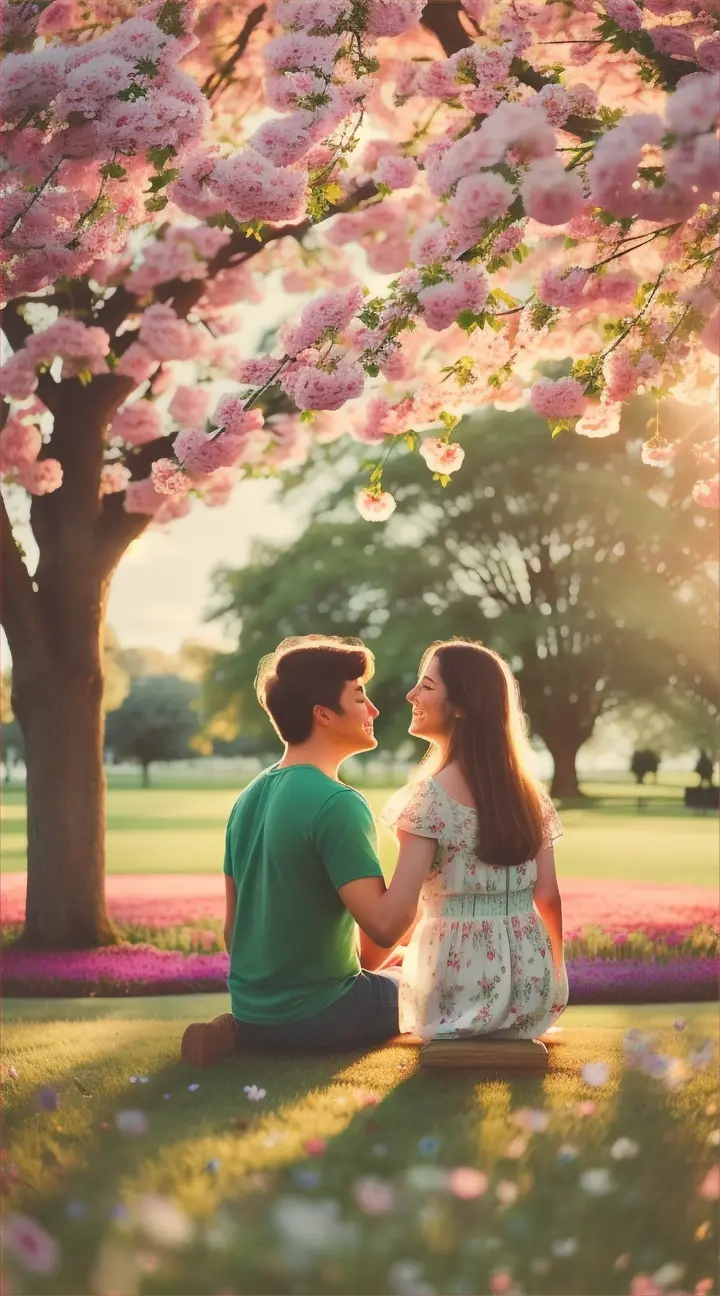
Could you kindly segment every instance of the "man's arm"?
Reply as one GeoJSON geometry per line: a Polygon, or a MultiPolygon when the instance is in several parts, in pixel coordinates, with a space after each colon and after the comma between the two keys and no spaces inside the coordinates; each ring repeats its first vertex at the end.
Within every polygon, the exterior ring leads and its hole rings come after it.
{"type": "Polygon", "coordinates": [[[224,932],[224,937],[226,946],[228,953],[231,953],[232,941],[235,918],[237,898],[237,892],[235,883],[233,878],[225,873],[225,894],[226,904],[224,932]]]}

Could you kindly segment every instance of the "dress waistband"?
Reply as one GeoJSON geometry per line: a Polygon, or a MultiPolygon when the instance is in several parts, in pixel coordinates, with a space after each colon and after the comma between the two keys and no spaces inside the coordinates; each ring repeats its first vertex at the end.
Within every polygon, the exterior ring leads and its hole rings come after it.
{"type": "Polygon", "coordinates": [[[446,918],[463,918],[497,916],[506,916],[530,912],[533,908],[533,893],[531,887],[518,891],[510,891],[499,893],[470,893],[450,895],[443,900],[439,916],[446,918]]]}

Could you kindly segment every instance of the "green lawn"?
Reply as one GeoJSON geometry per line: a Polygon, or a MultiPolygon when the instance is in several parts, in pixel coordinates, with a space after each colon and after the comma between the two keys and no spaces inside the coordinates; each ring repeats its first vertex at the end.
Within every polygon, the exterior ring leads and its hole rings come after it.
{"type": "MultiPolygon", "coordinates": [[[[716,885],[718,873],[718,817],[690,814],[679,804],[667,804],[660,799],[678,791],[684,777],[676,787],[668,782],[642,791],[648,798],[647,808],[637,812],[636,791],[630,783],[589,785],[592,795],[620,798],[610,802],[594,801],[589,808],[561,810],[566,833],[556,851],[560,876],[695,885],[716,885]]],[[[231,785],[183,785],[177,782],[145,790],[136,787],[111,785],[108,796],[108,871],[117,873],[168,872],[215,872],[221,865],[226,820],[239,789],[231,785]]],[[[1,810],[3,867],[7,871],[24,870],[26,846],[24,796],[21,791],[6,792],[1,810]]],[[[394,858],[395,846],[388,831],[381,830],[382,859],[388,867],[394,858]]],[[[377,814],[390,793],[390,789],[374,788],[365,792],[377,814]]]]}
{"type": "Polygon", "coordinates": [[[564,1041],[552,1047],[550,1072],[543,1080],[481,1081],[472,1075],[418,1071],[416,1049],[394,1049],[314,1059],[253,1054],[209,1072],[193,1072],[176,1060],[180,1034],[187,1021],[222,1009],[222,995],[133,1001],[13,1001],[4,1007],[5,1062],[17,1068],[17,1078],[4,1080],[6,1168],[9,1184],[4,1218],[17,1211],[41,1222],[58,1245],[57,1269],[41,1277],[15,1268],[6,1240],[5,1261],[21,1292],[49,1296],[218,1296],[426,1294],[474,1296],[507,1288],[491,1284],[493,1272],[509,1270],[528,1296],[609,1296],[628,1292],[634,1274],[680,1265],[669,1285],[690,1292],[698,1280],[717,1277],[717,1229],[715,1205],[697,1192],[716,1157],[711,1134],[717,1109],[715,1070],[695,1071],[676,1089],[626,1067],[621,1038],[630,1026],[659,1033],[656,1046],[682,1058],[717,1031],[716,1013],[705,1006],[569,1009],[562,1019],[564,1041]],[[473,1199],[452,1195],[443,1172],[462,1165],[483,1173],[488,1183],[470,1183],[473,1199]],[[510,1114],[520,1108],[545,1109],[548,1129],[522,1137],[510,1114]],[[134,1137],[115,1128],[115,1115],[130,1108],[147,1113],[147,1133],[134,1137]],[[36,1110],[37,1088],[52,1085],[61,1097],[56,1113],[36,1110]],[[592,1089],[581,1072],[592,1061],[609,1063],[609,1079],[592,1089]],[[252,1083],[267,1089],[263,1102],[249,1102],[242,1088],[252,1083]],[[307,1139],[327,1140],[321,1156],[308,1156],[307,1139]],[[377,1095],[377,1106],[366,1105],[363,1090],[377,1095]],[[578,1104],[590,1100],[596,1110],[583,1114],[578,1104]],[[148,1076],[148,1084],[131,1084],[130,1076],[148,1076]]]}

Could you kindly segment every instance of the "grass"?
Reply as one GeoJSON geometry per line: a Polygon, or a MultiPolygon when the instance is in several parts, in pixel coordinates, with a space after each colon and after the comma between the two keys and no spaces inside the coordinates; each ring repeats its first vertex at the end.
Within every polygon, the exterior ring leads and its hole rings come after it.
{"type": "MultiPolygon", "coordinates": [[[[566,834],[556,850],[560,877],[709,885],[717,885],[717,816],[695,816],[682,807],[659,800],[675,787],[669,782],[642,790],[648,804],[642,812],[636,809],[636,789],[629,783],[592,784],[593,796],[614,795],[614,802],[595,801],[588,807],[561,810],[566,834]]],[[[176,780],[172,786],[159,785],[148,790],[111,784],[108,796],[107,827],[108,872],[114,873],[200,873],[217,871],[221,866],[226,821],[239,788],[233,785],[182,784],[176,780]]],[[[18,789],[5,792],[2,808],[3,867],[7,872],[25,869],[26,841],[24,793],[18,789]]],[[[381,855],[385,868],[391,868],[396,849],[389,833],[381,828],[381,855]]],[[[391,791],[375,787],[366,793],[374,811],[378,813],[391,791]]]]}
{"type": "Polygon", "coordinates": [[[669,1285],[684,1292],[716,1274],[717,1228],[713,1204],[697,1192],[714,1159],[711,1132],[717,1099],[714,1070],[697,1071],[675,1089],[626,1066],[621,1039],[630,1026],[658,1034],[657,1046],[683,1056],[718,1029],[715,1013],[701,1006],[569,1009],[562,1020],[566,1041],[552,1048],[550,1073],[543,1080],[480,1080],[474,1075],[418,1071],[416,1050],[383,1048],[364,1054],[303,1058],[253,1054],[208,1072],[195,1073],[176,1061],[180,1032],[192,1017],[211,1015],[226,1006],[222,995],[126,1002],[108,1001],[16,1002],[4,1008],[5,1055],[19,1077],[4,1082],[7,1208],[40,1220],[58,1246],[58,1266],[44,1277],[16,1270],[6,1244],[6,1263],[27,1295],[204,1296],[266,1294],[452,1296],[507,1290],[498,1274],[508,1270],[529,1296],[608,1296],[629,1292],[632,1277],[673,1263],[683,1270],[669,1285]],[[441,1170],[469,1166],[488,1176],[487,1190],[469,1200],[449,1193],[441,1170]],[[523,1135],[508,1117],[519,1108],[545,1109],[548,1131],[523,1135]],[[147,1113],[148,1132],[136,1138],[115,1128],[115,1114],[129,1108],[147,1113]],[[608,1083],[593,1089],[582,1077],[583,1066],[592,1061],[610,1064],[608,1083]],[[35,1100],[40,1086],[53,1086],[61,1096],[58,1112],[39,1112],[35,1100]],[[620,1138],[637,1143],[637,1156],[617,1160],[612,1151],[620,1138]],[[263,1102],[249,1102],[242,1088],[258,1084],[268,1091],[263,1102]],[[327,1140],[324,1153],[312,1157],[304,1147],[308,1139],[327,1140]],[[610,1171],[610,1185],[601,1176],[580,1179],[587,1170],[610,1171]],[[146,1085],[131,1084],[130,1075],[149,1077],[146,1085]],[[579,1104],[591,1100],[596,1110],[583,1114],[579,1104]]]}

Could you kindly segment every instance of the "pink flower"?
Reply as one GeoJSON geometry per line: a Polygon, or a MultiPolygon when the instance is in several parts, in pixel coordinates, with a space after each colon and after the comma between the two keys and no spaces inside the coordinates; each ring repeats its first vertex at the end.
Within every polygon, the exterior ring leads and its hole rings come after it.
{"type": "Polygon", "coordinates": [[[699,43],[695,52],[697,63],[704,71],[716,73],[720,71],[720,32],[715,32],[699,43]]]}
{"type": "Polygon", "coordinates": [[[496,1270],[491,1275],[489,1284],[491,1293],[495,1296],[504,1296],[512,1291],[514,1284],[513,1278],[509,1271],[505,1270],[496,1270]]]}
{"type": "Polygon", "coordinates": [[[216,164],[213,176],[213,182],[221,202],[237,220],[244,221],[258,219],[270,221],[288,221],[298,218],[305,210],[307,183],[307,172],[276,166],[254,149],[247,147],[242,152],[216,164]]]}
{"type": "Polygon", "coordinates": [[[411,187],[418,175],[417,165],[413,158],[389,155],[381,157],[376,172],[376,180],[394,190],[403,189],[411,187]]]}
{"type": "Polygon", "coordinates": [[[642,463],[654,467],[665,468],[671,463],[675,455],[675,446],[662,438],[654,437],[643,444],[641,453],[642,463]]]}
{"type": "Polygon", "coordinates": [[[390,493],[381,491],[375,492],[368,490],[361,490],[356,498],[356,507],[361,516],[366,520],[380,522],[387,520],[395,510],[396,502],[390,493]]]}
{"type": "Polygon", "coordinates": [[[36,29],[37,35],[48,36],[72,30],[81,26],[83,21],[77,0],[51,0],[50,4],[42,11],[37,21],[36,29]]]}
{"type": "Polygon", "coordinates": [[[298,409],[337,410],[348,401],[360,395],[364,387],[365,375],[359,364],[345,360],[340,362],[335,370],[329,372],[309,366],[300,366],[293,376],[291,393],[298,409]]]}
{"type": "Polygon", "coordinates": [[[186,428],[198,425],[207,417],[210,397],[209,393],[206,388],[180,385],[177,388],[167,410],[180,428],[186,428]]]}
{"type": "Polygon", "coordinates": [[[223,428],[226,433],[239,438],[245,436],[252,431],[258,430],[263,426],[264,418],[262,411],[256,408],[245,410],[242,401],[237,397],[226,395],[219,400],[212,417],[213,426],[223,428]]]}
{"type": "Polygon", "coordinates": [[[7,473],[15,468],[32,463],[36,460],[42,447],[42,437],[37,425],[23,421],[16,415],[10,415],[5,426],[0,433],[0,473],[7,473]]]}
{"type": "Polygon", "coordinates": [[[660,52],[675,58],[695,61],[695,46],[691,34],[682,28],[663,25],[659,25],[649,29],[649,33],[654,46],[660,52]]]}
{"type": "Polygon", "coordinates": [[[280,360],[270,356],[259,356],[241,362],[237,368],[234,375],[238,382],[256,386],[261,386],[271,379],[280,366],[280,360]]]}
{"type": "Polygon", "coordinates": [[[161,413],[155,404],[146,400],[140,400],[120,408],[113,418],[109,429],[111,436],[117,437],[131,445],[143,445],[160,437],[163,433],[163,422],[161,413]]]}
{"type": "Polygon", "coordinates": [[[165,498],[156,491],[151,478],[147,478],[128,482],[125,493],[124,506],[125,511],[132,514],[144,514],[155,515],[165,502],[165,498]]]}
{"type": "Polygon", "coordinates": [[[110,340],[106,331],[99,327],[88,327],[79,320],[70,317],[62,316],[46,329],[30,336],[25,343],[26,352],[34,364],[44,363],[48,364],[57,356],[77,362],[76,371],[87,369],[93,372],[104,372],[107,368],[104,358],[110,350],[110,340]]]}
{"type": "Polygon", "coordinates": [[[443,475],[449,475],[458,470],[462,465],[465,455],[463,448],[455,443],[448,443],[439,438],[425,438],[419,448],[419,453],[426,463],[431,472],[443,475]]]}
{"type": "Polygon", "coordinates": [[[422,289],[418,294],[418,299],[423,308],[425,324],[434,331],[440,331],[450,326],[462,311],[469,310],[475,313],[482,311],[486,303],[488,294],[488,282],[483,272],[476,267],[456,262],[450,269],[453,276],[452,281],[447,281],[422,289]]]}
{"type": "Polygon", "coordinates": [[[28,1272],[44,1275],[53,1273],[58,1266],[59,1256],[57,1245],[54,1240],[38,1222],[30,1217],[12,1212],[5,1217],[2,1229],[3,1242],[8,1252],[19,1266],[28,1272]]]}
{"type": "Polygon", "coordinates": [[[562,127],[571,111],[575,111],[568,91],[556,84],[551,84],[543,87],[538,94],[536,102],[542,105],[543,110],[549,122],[556,127],[562,127]]]}
{"type": "Polygon", "coordinates": [[[684,78],[682,83],[668,99],[665,115],[668,126],[674,132],[681,136],[709,131],[716,121],[720,110],[720,84],[717,77],[710,75],[699,75],[691,78],[684,78]]]}
{"type": "Polygon", "coordinates": [[[549,268],[542,273],[537,289],[537,297],[543,302],[554,307],[574,307],[580,302],[586,284],[589,278],[589,272],[581,268],[575,268],[563,271],[549,268]]]}
{"type": "Polygon", "coordinates": [[[180,432],[174,442],[174,452],[177,459],[191,476],[204,476],[212,473],[221,468],[231,468],[241,459],[247,447],[247,438],[245,434],[237,435],[226,432],[212,436],[199,429],[188,429],[180,432]]]}
{"type": "Polygon", "coordinates": [[[696,482],[692,491],[692,498],[698,505],[705,508],[716,509],[720,508],[720,474],[711,479],[703,481],[696,482]]]}
{"type": "Polygon", "coordinates": [[[11,355],[0,367],[0,392],[11,399],[23,400],[29,397],[37,388],[38,381],[34,365],[26,351],[20,350],[11,355]]]}
{"type": "Polygon", "coordinates": [[[153,352],[141,342],[133,342],[121,356],[115,371],[116,373],[133,378],[136,384],[144,382],[157,369],[158,361],[153,352]]]}
{"type": "Polygon", "coordinates": [[[142,318],[139,334],[139,341],[146,346],[159,361],[191,359],[197,354],[197,344],[191,328],[186,321],[180,320],[173,309],[164,303],[155,303],[146,309],[142,318]]]}
{"type": "Polygon", "coordinates": [[[526,213],[541,224],[553,226],[564,224],[581,211],[584,204],[583,189],[581,179],[575,172],[566,172],[561,162],[556,157],[539,159],[531,164],[521,186],[521,191],[526,213]]]}
{"type": "Polygon", "coordinates": [[[312,346],[330,333],[337,334],[347,327],[362,306],[363,300],[362,288],[352,283],[349,287],[334,289],[311,302],[303,311],[298,325],[289,323],[280,330],[279,339],[288,354],[294,356],[312,346]]]}
{"type": "Polygon", "coordinates": [[[592,402],[577,423],[574,430],[577,434],[593,438],[601,438],[616,434],[620,429],[621,405],[601,402],[592,402]]]}
{"type": "Polygon", "coordinates": [[[495,220],[506,213],[514,197],[514,190],[503,177],[492,172],[483,172],[476,175],[463,177],[459,182],[451,207],[453,221],[463,227],[475,228],[482,225],[485,220],[495,220]]]}
{"type": "Polygon", "coordinates": [[[624,30],[629,31],[641,30],[643,23],[643,17],[642,12],[634,0],[603,0],[603,6],[608,16],[624,30]]]}
{"type": "Polygon", "coordinates": [[[125,490],[130,478],[130,470],[124,465],[119,463],[104,464],[101,474],[101,494],[117,493],[125,490]]]}
{"type": "Polygon", "coordinates": [[[481,1196],[486,1192],[488,1184],[488,1178],[486,1174],[472,1167],[456,1166],[448,1173],[447,1184],[448,1190],[456,1197],[462,1200],[473,1200],[481,1196]]]}
{"type": "Polygon", "coordinates": [[[264,47],[263,52],[267,67],[275,71],[305,71],[311,69],[327,76],[332,75],[336,55],[340,46],[340,37],[334,34],[327,36],[309,36],[304,33],[287,33],[269,41],[264,47]]]}
{"type": "Polygon", "coordinates": [[[396,36],[400,35],[416,26],[425,7],[425,0],[368,0],[366,32],[372,37],[396,36]]]}
{"type": "Polygon", "coordinates": [[[151,475],[154,488],[161,495],[186,495],[190,487],[189,479],[178,467],[176,462],[166,458],[162,458],[152,463],[151,475]]]}
{"type": "Polygon", "coordinates": [[[301,109],[286,117],[268,121],[262,124],[251,138],[250,143],[253,148],[271,161],[275,166],[289,166],[303,158],[312,147],[316,122],[314,114],[306,109],[301,109]]]}
{"type": "Polygon", "coordinates": [[[530,405],[534,412],[544,417],[552,419],[565,419],[582,415],[587,405],[587,400],[580,382],[570,377],[558,379],[541,378],[535,383],[530,392],[530,405]]]}
{"type": "Polygon", "coordinates": [[[49,458],[20,466],[17,479],[31,495],[43,495],[52,493],[61,487],[63,479],[63,470],[59,460],[49,458]]]}
{"type": "Polygon", "coordinates": [[[388,398],[379,395],[371,398],[367,405],[365,432],[362,439],[371,442],[381,441],[387,435],[397,436],[405,434],[409,429],[413,420],[413,402],[411,396],[394,405],[388,398]]]}

